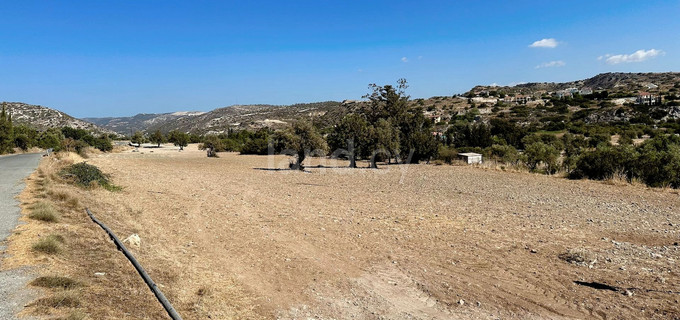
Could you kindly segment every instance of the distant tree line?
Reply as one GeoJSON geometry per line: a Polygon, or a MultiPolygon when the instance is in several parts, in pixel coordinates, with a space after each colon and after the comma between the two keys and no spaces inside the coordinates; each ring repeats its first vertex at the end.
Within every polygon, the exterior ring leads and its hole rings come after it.
{"type": "Polygon", "coordinates": [[[209,155],[217,155],[213,152],[234,151],[243,154],[254,154],[263,155],[282,152],[294,156],[296,160],[290,168],[303,169],[302,163],[308,155],[329,156],[348,159],[351,167],[357,167],[357,160],[368,160],[370,167],[376,168],[379,161],[417,163],[421,161],[428,161],[437,155],[438,143],[432,133],[432,122],[424,116],[420,107],[410,105],[405,90],[408,86],[405,79],[400,79],[396,87],[389,85],[381,86],[370,84],[371,92],[365,96],[370,103],[351,108],[337,123],[326,124],[307,121],[298,121],[286,130],[275,131],[265,128],[254,131],[242,130],[201,137],[201,149],[207,150],[209,155]]]}

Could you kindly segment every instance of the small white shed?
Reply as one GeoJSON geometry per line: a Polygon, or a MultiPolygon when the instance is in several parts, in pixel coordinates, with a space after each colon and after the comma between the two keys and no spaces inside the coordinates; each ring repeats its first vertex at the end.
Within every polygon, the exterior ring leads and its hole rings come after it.
{"type": "Polygon", "coordinates": [[[482,162],[482,155],[477,153],[459,153],[458,156],[464,161],[469,164],[481,164],[482,162]]]}

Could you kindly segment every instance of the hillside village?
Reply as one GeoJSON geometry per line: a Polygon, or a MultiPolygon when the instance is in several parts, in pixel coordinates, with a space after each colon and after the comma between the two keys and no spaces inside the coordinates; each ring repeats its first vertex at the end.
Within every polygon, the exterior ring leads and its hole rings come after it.
{"type": "Polygon", "coordinates": [[[568,124],[589,123],[614,123],[624,121],[631,121],[650,125],[660,121],[680,119],[680,76],[676,73],[654,74],[601,74],[586,80],[560,84],[554,83],[529,83],[509,87],[493,86],[477,86],[466,93],[449,97],[435,97],[427,99],[416,99],[411,102],[423,107],[423,113],[435,123],[437,129],[434,134],[441,134],[457,120],[470,120],[487,122],[494,118],[503,118],[529,126],[536,126],[552,131],[566,129],[568,124]],[[656,80],[659,85],[652,82],[652,78],[656,80]]]}

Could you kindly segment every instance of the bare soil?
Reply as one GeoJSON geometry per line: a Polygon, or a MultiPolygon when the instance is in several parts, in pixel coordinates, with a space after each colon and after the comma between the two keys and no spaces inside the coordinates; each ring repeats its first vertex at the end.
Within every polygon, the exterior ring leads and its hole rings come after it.
{"type": "MultiPolygon", "coordinates": [[[[137,232],[141,238],[141,247],[131,249],[185,319],[240,319],[265,318],[294,319],[416,319],[639,318],[680,319],[680,277],[676,264],[680,257],[680,197],[676,191],[589,181],[572,181],[556,177],[462,166],[402,165],[382,166],[380,170],[337,168],[346,164],[322,159],[310,159],[307,172],[270,169],[287,167],[287,157],[245,156],[225,152],[215,159],[191,146],[181,153],[173,148],[95,155],[88,162],[111,174],[114,183],[124,191],[75,191],[97,216],[122,238],[137,232]],[[326,167],[311,167],[322,162],[326,167]]],[[[82,250],[96,250],[102,261],[88,261],[89,272],[108,272],[105,277],[94,277],[81,270],[72,272],[91,286],[83,288],[85,311],[94,318],[165,318],[146,288],[134,279],[134,270],[94,227],[85,227],[87,220],[74,212],[96,246],[84,244],[82,250]],[[88,302],[95,289],[109,292],[98,304],[88,302]]]]}

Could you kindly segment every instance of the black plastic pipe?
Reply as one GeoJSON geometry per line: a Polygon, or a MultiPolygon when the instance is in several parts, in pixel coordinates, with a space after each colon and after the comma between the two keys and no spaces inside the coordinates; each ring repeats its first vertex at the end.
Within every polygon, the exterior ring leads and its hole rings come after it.
{"type": "Polygon", "coordinates": [[[94,217],[88,207],[86,211],[91,220],[97,224],[106,231],[117,247],[118,250],[123,252],[126,257],[132,264],[161,304],[165,309],[170,317],[174,320],[182,320],[181,316],[179,315],[171,304],[139,263],[118,238],[109,228],[94,217]]]}

